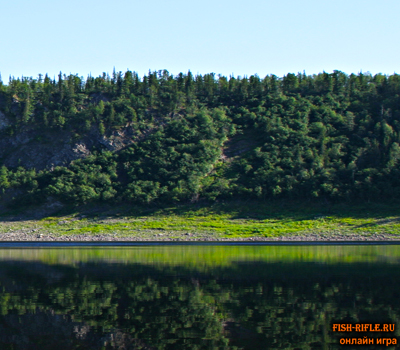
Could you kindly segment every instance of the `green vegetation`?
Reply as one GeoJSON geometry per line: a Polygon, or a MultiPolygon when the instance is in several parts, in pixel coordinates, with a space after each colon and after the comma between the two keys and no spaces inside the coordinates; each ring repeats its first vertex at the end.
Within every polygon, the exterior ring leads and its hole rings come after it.
{"type": "Polygon", "coordinates": [[[131,238],[135,240],[211,240],[263,238],[276,239],[282,237],[289,238],[304,237],[309,240],[322,239],[361,239],[376,238],[397,239],[400,231],[400,218],[396,203],[380,204],[342,204],[304,203],[280,201],[270,203],[250,201],[246,202],[233,202],[209,204],[191,204],[159,207],[133,206],[128,205],[112,207],[83,206],[67,212],[64,210],[56,216],[45,217],[39,220],[32,220],[27,217],[16,220],[11,216],[1,218],[0,233],[26,232],[34,237],[39,234],[50,235],[54,237],[69,237],[79,235],[97,236],[102,235],[109,239],[131,238]]]}
{"type": "Polygon", "coordinates": [[[70,140],[105,137],[112,141],[114,130],[130,130],[132,144],[114,152],[99,144],[88,157],[54,168],[8,168],[4,165],[0,170],[0,190],[16,198],[17,204],[43,202],[50,197],[69,204],[100,202],[114,203],[195,202],[202,198],[211,201],[218,199],[247,198],[269,200],[279,198],[299,199],[320,198],[332,201],[397,199],[400,192],[400,96],[400,75],[347,74],[337,71],[310,76],[289,74],[280,79],[275,76],[225,77],[212,74],[193,76],[190,72],[173,76],[166,71],[151,72],[141,80],[135,72],[129,72],[84,79],[74,75],[67,76],[60,74],[57,81],[48,77],[11,79],[7,85],[0,83],[0,111],[8,123],[1,131],[3,137],[17,136],[28,131],[36,134],[36,141],[46,143],[46,135],[70,135],[70,140]]]}
{"type": "MultiPolygon", "coordinates": [[[[41,229],[59,234],[89,233],[93,234],[110,233],[123,236],[141,233],[143,238],[151,239],[156,234],[168,232],[171,238],[182,238],[184,234],[201,233],[215,238],[315,234],[320,235],[326,232],[353,234],[397,234],[399,230],[398,211],[394,210],[400,193],[400,75],[347,74],[337,71],[310,76],[303,74],[288,74],[281,78],[275,76],[223,77],[212,74],[193,76],[190,72],[173,76],[166,71],[152,72],[140,79],[136,73],[128,71],[84,79],[75,75],[60,75],[56,81],[48,77],[11,79],[7,85],[0,82],[0,148],[7,149],[0,160],[0,204],[21,211],[24,206],[36,207],[60,201],[66,208],[88,205],[134,206],[141,214],[128,211],[126,220],[112,218],[77,220],[67,219],[64,225],[50,219],[35,224],[41,229]],[[58,138],[77,144],[92,145],[85,156],[60,166],[44,166],[37,164],[9,166],[14,141],[29,134],[33,148],[42,145],[38,153],[51,148],[58,138]],[[392,205],[367,208],[356,203],[392,203],[392,205]],[[143,214],[148,205],[162,208],[177,207],[143,214]],[[113,148],[119,137],[129,141],[124,146],[113,148]],[[273,208],[278,201],[297,204],[284,207],[273,208]],[[231,203],[225,209],[220,202],[231,203]],[[189,202],[200,205],[191,209],[189,202]],[[247,202],[235,207],[238,200],[247,202]]],[[[3,232],[16,227],[34,224],[19,222],[2,226],[3,232]]]]}

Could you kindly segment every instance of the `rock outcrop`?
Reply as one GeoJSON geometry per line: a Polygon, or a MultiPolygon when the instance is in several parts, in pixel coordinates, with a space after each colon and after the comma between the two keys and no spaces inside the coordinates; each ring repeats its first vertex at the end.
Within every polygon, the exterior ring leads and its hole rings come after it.
{"type": "MultiPolygon", "coordinates": [[[[74,139],[72,133],[61,130],[46,130],[41,132],[37,130],[27,128],[14,135],[9,136],[4,134],[0,140],[0,158],[5,166],[12,168],[20,166],[25,168],[38,170],[51,169],[57,166],[67,166],[71,161],[89,156],[95,149],[106,149],[110,151],[117,151],[133,143],[137,135],[130,125],[127,125],[119,130],[115,130],[106,135],[102,135],[94,128],[84,136],[78,139],[74,139]]],[[[0,130],[8,126],[6,117],[0,113],[0,130]]]]}

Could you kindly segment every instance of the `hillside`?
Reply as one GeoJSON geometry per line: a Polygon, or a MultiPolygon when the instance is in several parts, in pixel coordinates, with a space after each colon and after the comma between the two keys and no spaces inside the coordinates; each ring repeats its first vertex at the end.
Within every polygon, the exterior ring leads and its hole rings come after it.
{"type": "Polygon", "coordinates": [[[225,77],[212,74],[193,76],[190,72],[174,76],[165,71],[151,72],[141,79],[136,73],[128,71],[84,79],[76,75],[59,75],[58,80],[47,77],[11,79],[8,84],[0,83],[0,190],[3,205],[38,205],[56,201],[65,205],[78,205],[88,203],[133,203],[138,204],[210,201],[242,198],[268,200],[284,199],[297,200],[315,199],[339,202],[354,200],[378,201],[397,198],[400,192],[399,174],[400,143],[400,75],[345,74],[339,71],[310,76],[303,74],[288,74],[281,78],[275,76],[225,77]]]}

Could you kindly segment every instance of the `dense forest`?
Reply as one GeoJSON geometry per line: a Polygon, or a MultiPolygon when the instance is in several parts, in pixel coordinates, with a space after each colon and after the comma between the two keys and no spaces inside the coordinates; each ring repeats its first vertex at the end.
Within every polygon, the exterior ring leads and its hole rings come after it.
{"type": "Polygon", "coordinates": [[[85,79],[76,75],[60,75],[54,79],[41,75],[37,78],[10,78],[8,84],[0,83],[0,163],[0,192],[4,198],[12,197],[27,203],[40,203],[53,198],[65,203],[78,204],[97,201],[142,203],[191,201],[239,198],[258,198],[264,200],[275,198],[303,199],[308,198],[321,198],[329,200],[370,200],[397,198],[400,193],[400,75],[346,74],[340,71],[315,75],[289,74],[281,78],[274,76],[226,77],[214,74],[198,75],[180,73],[175,76],[165,70],[149,73],[141,79],[135,72],[115,72],[85,79]],[[68,140],[69,144],[85,144],[85,151],[79,157],[65,158],[63,163],[53,165],[28,162],[21,155],[17,162],[12,156],[22,144],[29,150],[56,149],[57,139],[68,140]],[[114,147],[118,140],[122,146],[114,147]]]}

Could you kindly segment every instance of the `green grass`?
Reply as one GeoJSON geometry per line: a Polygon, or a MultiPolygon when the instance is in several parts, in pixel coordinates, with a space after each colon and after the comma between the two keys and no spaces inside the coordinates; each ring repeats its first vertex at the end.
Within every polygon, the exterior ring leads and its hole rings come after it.
{"type": "Polygon", "coordinates": [[[182,234],[199,235],[211,235],[218,238],[276,237],[313,234],[318,235],[360,235],[385,234],[398,235],[400,231],[400,210],[396,204],[378,204],[374,203],[329,205],[321,203],[313,203],[277,202],[273,203],[257,202],[230,202],[207,205],[186,205],[145,208],[125,205],[116,208],[84,207],[74,211],[65,210],[56,216],[46,217],[40,220],[21,219],[17,221],[11,221],[3,218],[0,232],[5,232],[34,229],[43,233],[50,233],[58,235],[89,234],[95,235],[102,234],[110,234],[124,236],[133,236],[138,235],[144,238],[156,235],[166,235],[179,238],[182,234]]]}

